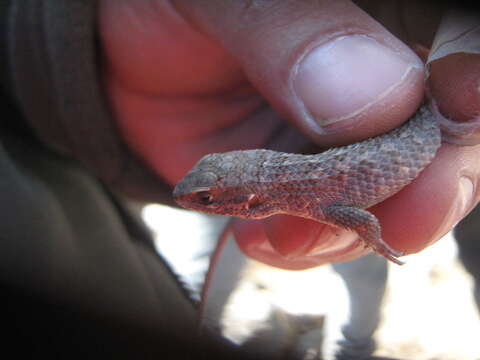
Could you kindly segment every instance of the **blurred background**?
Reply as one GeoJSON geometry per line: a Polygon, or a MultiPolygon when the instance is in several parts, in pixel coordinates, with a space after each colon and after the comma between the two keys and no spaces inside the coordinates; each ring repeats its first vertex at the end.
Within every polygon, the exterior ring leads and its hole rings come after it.
{"type": "MultiPolygon", "coordinates": [[[[341,327],[348,321],[350,300],[342,278],[329,265],[305,271],[284,271],[261,264],[244,256],[238,249],[233,239],[229,239],[216,270],[202,315],[203,326],[215,329],[234,342],[266,356],[282,356],[288,353],[289,358],[314,359],[338,342],[341,327]]],[[[386,295],[381,310],[381,321],[375,336],[377,347],[374,355],[416,360],[480,360],[480,319],[472,294],[472,280],[458,261],[456,244],[450,233],[441,240],[421,253],[403,258],[408,263],[402,267],[389,263],[386,295]]],[[[142,211],[143,218],[154,233],[158,250],[184,282],[195,299],[199,300],[211,256],[221,231],[229,218],[203,214],[157,205],[146,205],[142,211]]]]}

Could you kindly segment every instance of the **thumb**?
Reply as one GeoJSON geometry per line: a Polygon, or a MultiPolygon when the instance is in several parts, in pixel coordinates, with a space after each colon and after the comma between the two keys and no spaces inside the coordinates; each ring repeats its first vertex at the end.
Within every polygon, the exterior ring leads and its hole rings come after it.
{"type": "Polygon", "coordinates": [[[283,0],[263,1],[257,0],[241,1],[208,0],[190,1],[178,0],[174,2],[178,10],[198,28],[227,49],[238,62],[252,83],[281,115],[293,123],[311,138],[323,145],[335,145],[356,141],[377,135],[397,126],[416,110],[423,97],[423,63],[410,49],[364,12],[350,1],[323,1],[313,0],[305,1],[283,0]]]}

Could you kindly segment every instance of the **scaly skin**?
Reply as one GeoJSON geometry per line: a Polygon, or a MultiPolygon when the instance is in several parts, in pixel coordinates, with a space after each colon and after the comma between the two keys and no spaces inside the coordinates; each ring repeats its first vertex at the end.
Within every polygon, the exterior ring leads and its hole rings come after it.
{"type": "Polygon", "coordinates": [[[393,249],[381,239],[381,227],[376,217],[364,209],[376,204],[395,194],[419,175],[422,170],[432,161],[441,143],[440,130],[429,109],[425,105],[403,126],[380,136],[347,146],[334,148],[322,153],[313,155],[290,154],[266,150],[249,150],[205,155],[176,186],[173,195],[178,204],[186,208],[211,213],[257,219],[281,213],[298,216],[356,231],[365,244],[377,253],[398,264],[403,263],[396,258],[404,254],[393,249]]]}

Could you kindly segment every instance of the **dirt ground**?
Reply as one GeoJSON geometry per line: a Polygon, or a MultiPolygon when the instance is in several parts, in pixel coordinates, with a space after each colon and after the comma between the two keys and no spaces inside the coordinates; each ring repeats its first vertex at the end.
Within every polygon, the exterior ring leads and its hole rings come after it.
{"type": "MultiPolygon", "coordinates": [[[[376,333],[378,348],[374,355],[410,360],[480,360],[480,319],[473,301],[471,279],[456,259],[456,246],[450,234],[436,244],[419,254],[406,257],[407,264],[403,266],[390,265],[387,292],[382,311],[382,321],[376,333]]],[[[218,303],[226,304],[222,312],[217,312],[224,334],[238,343],[253,342],[260,343],[262,348],[278,352],[282,343],[291,345],[293,323],[305,318],[320,319],[314,326],[338,330],[348,312],[348,297],[340,277],[327,266],[301,272],[291,272],[278,270],[247,259],[242,259],[242,267],[234,286],[218,303]],[[261,334],[255,339],[254,334],[261,334]]],[[[212,241],[224,220],[213,220],[213,231],[211,218],[150,204],[143,212],[147,223],[157,233],[157,245],[162,254],[167,257],[186,282],[198,293],[213,246],[212,241]]],[[[308,341],[316,341],[322,334],[313,332],[308,341]]],[[[229,256],[242,257],[234,248],[229,256]]],[[[213,299],[211,307],[220,307],[213,299]]],[[[297,342],[307,341],[303,338],[295,338],[297,342]]]]}

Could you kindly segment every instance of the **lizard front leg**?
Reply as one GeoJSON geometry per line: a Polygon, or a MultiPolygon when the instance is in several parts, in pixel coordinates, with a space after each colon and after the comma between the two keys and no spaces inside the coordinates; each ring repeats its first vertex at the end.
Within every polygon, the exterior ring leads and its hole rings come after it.
{"type": "Polygon", "coordinates": [[[330,223],[335,226],[348,229],[355,231],[364,242],[366,246],[370,247],[378,254],[397,264],[401,265],[404,263],[396,258],[403,255],[403,253],[392,248],[388,244],[384,242],[381,236],[381,227],[377,218],[371,213],[366,210],[349,206],[339,205],[332,205],[322,210],[326,222],[330,223]]]}

